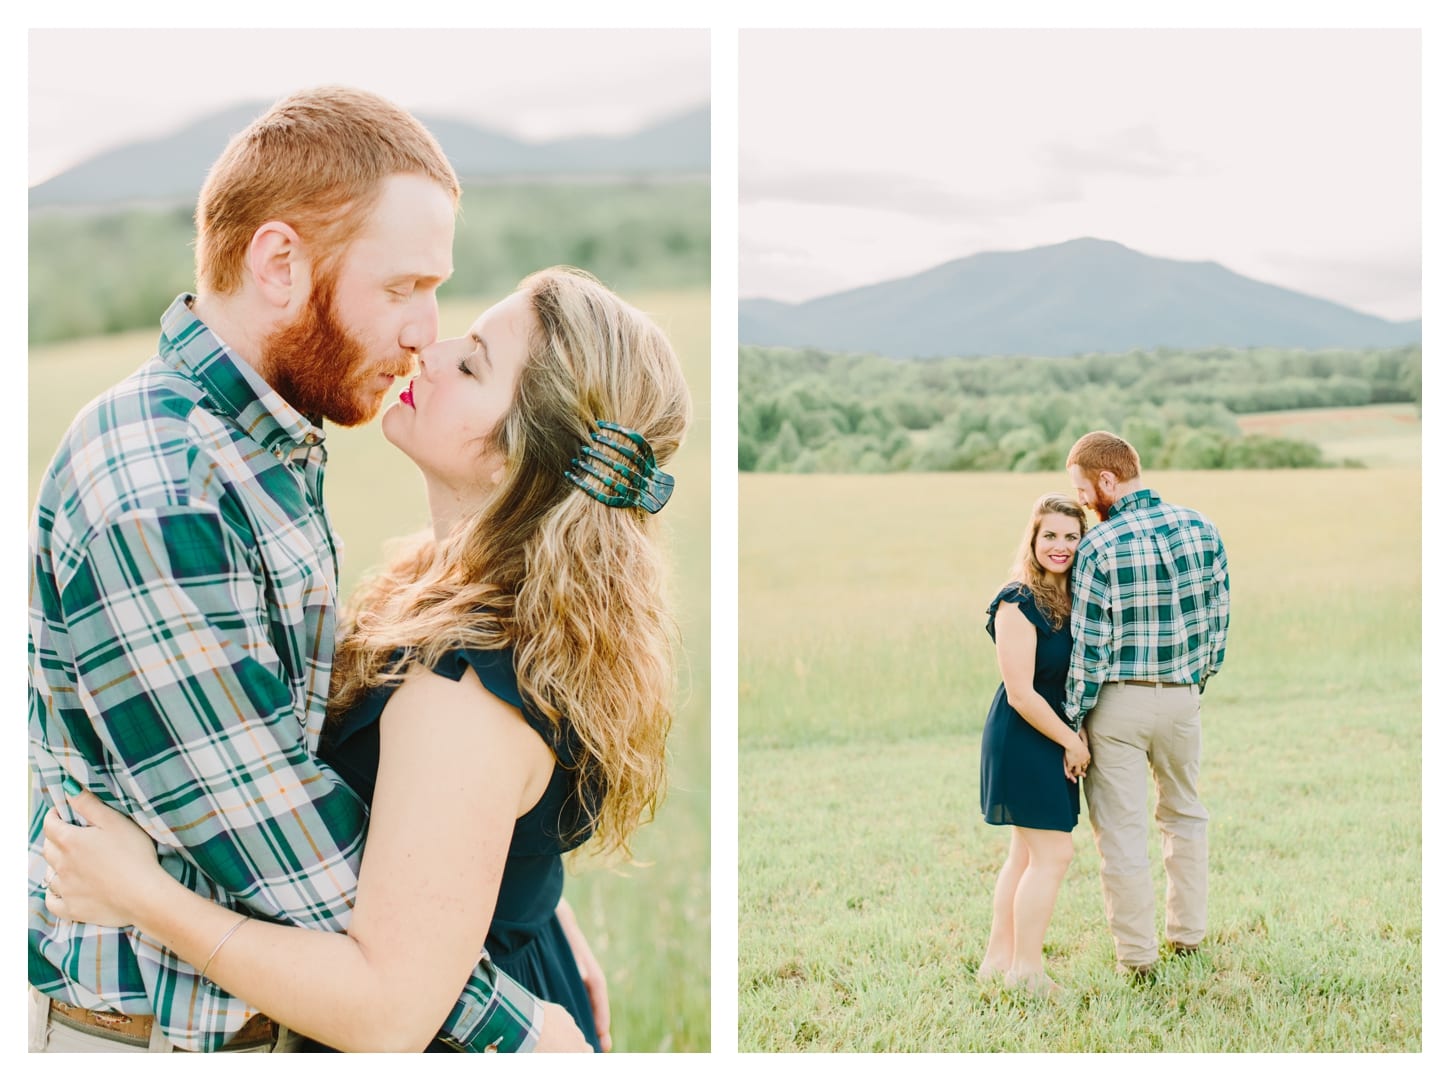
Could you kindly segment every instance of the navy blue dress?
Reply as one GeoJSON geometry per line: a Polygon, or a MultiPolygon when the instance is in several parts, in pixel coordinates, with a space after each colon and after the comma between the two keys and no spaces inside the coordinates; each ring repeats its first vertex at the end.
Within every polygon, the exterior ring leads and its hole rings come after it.
{"type": "MultiPolygon", "coordinates": [[[[1024,720],[1008,703],[1004,684],[999,686],[990,707],[981,742],[980,783],[982,813],[987,823],[1014,825],[1027,828],[1072,831],[1080,814],[1080,787],[1067,779],[1063,770],[1063,748],[1024,720]]],[[[1036,629],[1037,641],[1033,687],[1065,721],[1063,709],[1071,643],[1068,623],[1055,631],[1025,586],[1014,582],[997,593],[988,610],[987,630],[995,642],[995,618],[1001,602],[1015,603],[1036,629]]]]}
{"type": "MultiPolygon", "coordinates": [[[[519,691],[510,648],[496,651],[455,650],[444,655],[434,672],[456,681],[471,667],[489,693],[520,710],[524,719],[554,751],[557,762],[540,802],[516,821],[485,946],[496,966],[540,999],[564,1006],[597,1052],[600,1048],[588,995],[561,924],[555,914],[565,882],[561,855],[588,839],[589,810],[579,794],[573,770],[585,752],[566,720],[557,738],[547,720],[525,703],[519,691]]],[[[379,761],[379,718],[395,687],[378,687],[324,733],[320,753],[371,808],[379,761]]],[[[436,1039],[427,1051],[451,1050],[436,1039]]],[[[317,1044],[310,1050],[329,1050],[317,1044]]]]}

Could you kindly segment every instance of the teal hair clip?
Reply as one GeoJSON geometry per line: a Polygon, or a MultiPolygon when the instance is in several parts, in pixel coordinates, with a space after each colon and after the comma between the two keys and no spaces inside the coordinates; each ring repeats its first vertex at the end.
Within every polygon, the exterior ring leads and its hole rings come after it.
{"type": "Polygon", "coordinates": [[[606,453],[587,443],[581,447],[579,456],[570,459],[570,468],[563,474],[568,480],[600,502],[612,507],[638,507],[652,514],[661,510],[673,492],[675,478],[658,467],[653,450],[643,436],[632,430],[608,421],[596,420],[597,429],[590,434],[590,441],[614,453],[606,453]],[[625,441],[613,440],[605,433],[618,433],[625,441]]]}

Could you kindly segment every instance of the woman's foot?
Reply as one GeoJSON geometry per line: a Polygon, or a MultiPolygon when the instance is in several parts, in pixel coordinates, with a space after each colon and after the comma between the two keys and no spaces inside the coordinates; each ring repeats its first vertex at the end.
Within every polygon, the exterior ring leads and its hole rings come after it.
{"type": "Polygon", "coordinates": [[[976,981],[980,984],[987,984],[1002,979],[1006,974],[1006,969],[998,966],[989,960],[985,958],[976,971],[976,981]]]}
{"type": "Polygon", "coordinates": [[[1063,991],[1062,986],[1054,981],[1043,972],[1016,973],[1008,972],[1005,977],[1005,984],[1009,989],[1024,990],[1039,996],[1049,998],[1057,998],[1063,991]]]}

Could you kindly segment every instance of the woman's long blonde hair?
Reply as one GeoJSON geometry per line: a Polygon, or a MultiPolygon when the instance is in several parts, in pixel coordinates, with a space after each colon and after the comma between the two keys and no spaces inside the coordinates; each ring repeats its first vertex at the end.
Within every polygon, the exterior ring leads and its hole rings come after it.
{"type": "Polygon", "coordinates": [[[1055,513],[1073,517],[1078,521],[1080,534],[1086,530],[1086,517],[1084,509],[1073,498],[1057,493],[1047,493],[1036,501],[1010,572],[1009,582],[1021,582],[1031,593],[1038,608],[1047,618],[1054,629],[1060,629],[1071,613],[1070,575],[1064,575],[1057,584],[1035,556],[1035,545],[1042,521],[1046,515],[1055,513]]]}
{"type": "Polygon", "coordinates": [[[448,649],[513,647],[520,692],[556,729],[566,717],[582,750],[575,780],[593,827],[591,848],[628,857],[632,830],[653,816],[666,783],[665,741],[673,718],[675,626],[665,599],[665,569],[654,517],[639,509],[606,507],[563,476],[599,419],[612,421],[643,434],[662,465],[672,459],[691,418],[689,392],[677,357],[661,329],[583,271],[559,266],[528,276],[518,287],[530,300],[537,322],[511,407],[490,442],[506,455],[505,479],[484,507],[436,543],[430,538],[418,542],[360,590],[344,620],[334,671],[330,714],[339,716],[377,685],[399,682],[407,662],[433,666],[448,649]]]}

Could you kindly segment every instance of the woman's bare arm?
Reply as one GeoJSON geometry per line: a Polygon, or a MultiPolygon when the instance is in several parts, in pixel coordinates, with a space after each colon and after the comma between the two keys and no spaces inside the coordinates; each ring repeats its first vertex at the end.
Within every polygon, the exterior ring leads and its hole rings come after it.
{"type": "MultiPolygon", "coordinates": [[[[207,978],[289,1027],[343,1050],[419,1050],[436,1034],[477,962],[489,925],[515,820],[541,797],[554,763],[550,750],[514,709],[487,692],[470,670],[458,682],[415,668],[389,700],[381,721],[380,765],[353,920],[343,935],[250,921],[242,925],[210,962],[207,978]]],[[[111,844],[103,829],[74,830],[67,843],[48,855],[64,894],[55,907],[67,918],[134,924],[200,970],[238,914],[193,894],[159,868],[151,851],[144,874],[124,845],[111,844]]]]}
{"type": "Polygon", "coordinates": [[[1033,687],[1037,641],[1035,628],[1015,603],[1004,601],[998,607],[995,623],[995,632],[997,656],[1009,705],[1034,728],[1063,747],[1073,765],[1080,756],[1085,766],[1087,755],[1086,747],[1077,733],[1060,718],[1052,707],[1033,687]]]}

